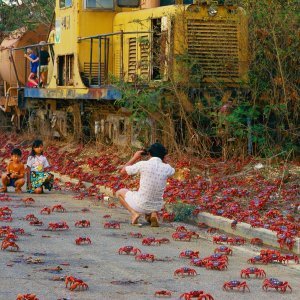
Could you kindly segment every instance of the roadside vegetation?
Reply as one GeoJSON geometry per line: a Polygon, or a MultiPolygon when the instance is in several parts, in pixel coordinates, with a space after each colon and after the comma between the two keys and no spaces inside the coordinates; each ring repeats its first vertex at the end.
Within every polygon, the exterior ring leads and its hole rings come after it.
{"type": "MultiPolygon", "coordinates": [[[[299,0],[240,0],[239,4],[243,6],[249,17],[250,56],[249,61],[249,84],[246,91],[241,88],[236,98],[224,106],[219,99],[223,92],[221,86],[217,87],[220,95],[207,100],[191,93],[191,85],[201,81],[201,69],[197,68],[197,61],[186,54],[176,58],[185,64],[185,82],[184,89],[178,82],[176,78],[168,83],[162,82],[157,84],[153,90],[142,89],[138,77],[135,85],[119,83],[119,87],[123,93],[123,99],[118,102],[120,106],[125,107],[132,113],[132,121],[139,124],[141,142],[145,144],[149,142],[146,132],[153,126],[146,121],[150,118],[155,121],[155,126],[161,131],[160,139],[173,151],[208,157],[220,157],[224,159],[241,158],[251,155],[268,158],[273,157],[288,159],[295,158],[300,151],[299,147],[300,81],[299,60],[300,23],[299,0]]],[[[0,32],[3,36],[9,32],[25,25],[29,27],[40,22],[50,25],[55,3],[55,0],[45,0],[27,1],[9,0],[0,2],[0,32]]]]}

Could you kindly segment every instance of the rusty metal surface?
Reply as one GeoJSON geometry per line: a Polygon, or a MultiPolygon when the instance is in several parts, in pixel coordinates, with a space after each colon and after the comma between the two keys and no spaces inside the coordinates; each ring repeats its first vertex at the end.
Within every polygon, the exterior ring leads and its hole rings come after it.
{"type": "MultiPolygon", "coordinates": [[[[8,82],[10,86],[17,86],[17,81],[13,67],[12,63],[9,57],[12,48],[19,47],[23,47],[28,45],[37,43],[42,40],[46,40],[47,27],[44,25],[40,25],[34,30],[27,31],[25,27],[15,31],[8,37],[3,40],[0,46],[0,76],[3,80],[8,82]]],[[[20,50],[21,51],[13,51],[13,58],[15,62],[18,75],[19,79],[22,84],[25,84],[25,65],[24,52],[20,50]]],[[[28,64],[28,76],[29,74],[29,61],[28,64]]]]}
{"type": "Polygon", "coordinates": [[[107,87],[99,88],[81,89],[69,88],[49,89],[25,88],[25,97],[30,98],[37,98],[58,99],[73,99],[96,100],[113,100],[120,99],[121,95],[119,91],[113,87],[107,87]]]}

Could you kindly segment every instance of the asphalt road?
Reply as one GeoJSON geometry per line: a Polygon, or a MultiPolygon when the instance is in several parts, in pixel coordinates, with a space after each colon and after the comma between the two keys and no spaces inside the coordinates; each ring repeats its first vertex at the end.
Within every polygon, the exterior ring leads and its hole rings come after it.
{"type": "Polygon", "coordinates": [[[95,203],[88,200],[74,200],[72,193],[54,191],[38,196],[34,194],[35,204],[26,207],[20,200],[21,197],[29,197],[25,194],[20,196],[13,193],[8,194],[14,199],[10,202],[1,202],[0,206],[9,206],[13,211],[13,221],[9,223],[0,222],[0,226],[6,225],[24,228],[26,235],[20,235],[17,243],[20,248],[19,252],[0,251],[0,300],[15,300],[17,294],[35,293],[40,300],[75,299],[154,299],[154,291],[166,289],[172,292],[172,299],[178,299],[181,294],[193,290],[202,290],[210,294],[216,299],[246,299],[300,299],[300,267],[293,262],[286,266],[278,264],[270,264],[266,266],[257,265],[266,271],[268,278],[273,277],[289,282],[293,289],[292,293],[288,292],[283,294],[273,291],[266,292],[262,291],[262,279],[246,279],[251,292],[226,292],[222,290],[223,282],[236,279],[240,280],[240,270],[248,267],[247,259],[259,252],[253,246],[233,247],[233,255],[229,257],[229,266],[227,271],[214,271],[203,268],[190,266],[189,261],[178,257],[180,252],[188,249],[200,252],[200,258],[210,255],[216,247],[204,230],[194,229],[200,234],[201,238],[190,242],[177,242],[172,240],[171,236],[175,231],[174,227],[180,224],[164,224],[159,228],[152,228],[145,224],[142,228],[132,227],[129,223],[129,216],[122,208],[110,209],[105,204],[95,203]],[[152,263],[135,261],[134,256],[120,255],[117,252],[119,248],[128,245],[136,246],[144,253],[154,254],[157,260],[152,263]],[[169,238],[171,243],[159,246],[142,246],[141,239],[130,237],[129,232],[140,232],[146,237],[153,236],[157,238],[169,238]],[[63,279],[66,275],[80,278],[86,282],[90,288],[86,291],[69,291],[65,286],[63,279]],[[181,278],[176,278],[173,274],[175,270],[184,266],[193,267],[196,271],[198,276],[181,278]],[[54,212],[49,215],[40,215],[39,211],[45,206],[51,206],[61,204],[67,209],[65,213],[54,212]],[[47,231],[49,222],[55,222],[65,220],[70,227],[69,231],[47,231]],[[45,224],[40,227],[31,226],[24,219],[25,215],[34,213],[45,224]],[[103,223],[114,219],[121,223],[121,229],[103,229],[103,223]],[[79,246],[75,245],[75,239],[81,236],[89,236],[93,244],[79,246]],[[78,228],[74,226],[75,222],[84,219],[88,220],[92,223],[90,228],[78,228]],[[36,264],[29,264],[24,261],[29,257],[40,260],[44,263],[36,264]],[[63,269],[59,272],[50,270],[58,266],[63,269]],[[107,220],[102,217],[108,213],[113,217],[107,220]],[[89,212],[82,212],[83,208],[88,208],[89,212]]]}

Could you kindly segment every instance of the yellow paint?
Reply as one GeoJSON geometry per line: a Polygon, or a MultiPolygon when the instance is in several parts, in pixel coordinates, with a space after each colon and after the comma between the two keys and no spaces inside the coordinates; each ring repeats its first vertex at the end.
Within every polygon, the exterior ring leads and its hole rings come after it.
{"type": "MultiPolygon", "coordinates": [[[[162,18],[162,29],[165,40],[163,54],[169,59],[162,68],[162,80],[169,80],[171,71],[175,71],[174,78],[177,79],[179,69],[181,78],[183,76],[181,68],[175,61],[174,57],[187,52],[187,22],[191,19],[210,24],[233,21],[237,23],[238,49],[238,56],[239,62],[238,66],[239,80],[247,81],[248,59],[248,42],[247,19],[243,11],[239,8],[234,14],[229,14],[226,7],[218,6],[218,12],[216,16],[210,17],[207,11],[207,7],[194,5],[189,6],[177,5],[161,7],[150,9],[127,9],[122,12],[119,7],[113,11],[90,10],[84,9],[84,0],[73,0],[73,5],[68,8],[59,9],[59,0],[56,0],[56,7],[55,11],[57,24],[60,24],[60,43],[55,44],[54,49],[56,57],[64,55],[74,55],[73,79],[66,84],[68,88],[82,89],[82,93],[86,93],[86,88],[81,79],[80,73],[84,71],[84,63],[89,63],[90,55],[90,41],[84,41],[78,42],[78,38],[121,31],[125,32],[144,31],[148,32],[153,30],[151,26],[151,19],[162,18]]],[[[123,73],[125,81],[133,81],[140,76],[148,83],[151,78],[151,33],[133,33],[124,35],[123,52],[123,73]],[[134,69],[135,75],[129,75],[129,43],[136,46],[135,63],[131,63],[131,74],[134,69]],[[150,41],[149,46],[146,40],[150,41]]],[[[122,69],[121,62],[121,49],[120,34],[111,40],[109,56],[109,73],[119,78],[122,69]]],[[[57,86],[58,72],[57,59],[54,61],[53,74],[48,88],[66,88],[57,86]]],[[[93,46],[93,63],[98,62],[98,44],[95,40],[93,46]]],[[[207,82],[212,82],[215,80],[208,77],[207,82]]]]}

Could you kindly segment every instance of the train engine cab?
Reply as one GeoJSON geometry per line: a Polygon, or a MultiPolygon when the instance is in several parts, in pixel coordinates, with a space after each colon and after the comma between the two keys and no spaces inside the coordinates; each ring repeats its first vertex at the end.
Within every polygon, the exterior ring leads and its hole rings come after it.
{"type": "MultiPolygon", "coordinates": [[[[173,80],[180,84],[195,84],[195,88],[206,86],[214,87],[220,84],[232,87],[242,82],[247,82],[248,58],[248,45],[247,18],[242,8],[232,5],[226,6],[214,0],[215,5],[208,5],[206,1],[191,0],[175,1],[162,1],[159,7],[159,1],[119,0],[56,0],[55,23],[48,40],[52,60],[49,65],[48,85],[44,88],[32,88],[24,87],[23,95],[29,118],[29,124],[32,130],[40,130],[42,134],[50,134],[65,138],[69,136],[76,138],[82,135],[92,138],[97,138],[106,143],[127,144],[139,144],[139,124],[131,121],[129,112],[117,106],[114,101],[121,98],[121,93],[113,82],[117,80],[134,85],[138,84],[148,88],[155,88],[156,83],[173,80]],[[195,71],[199,75],[199,80],[194,83],[188,82],[195,71]],[[193,66],[187,65],[186,60],[193,61],[193,66]],[[167,5],[175,2],[184,4],[167,5]]],[[[155,138],[155,134],[149,133],[156,126],[150,119],[146,125],[149,129],[148,133],[142,133],[146,138],[145,143],[151,143],[155,138]]]]}

